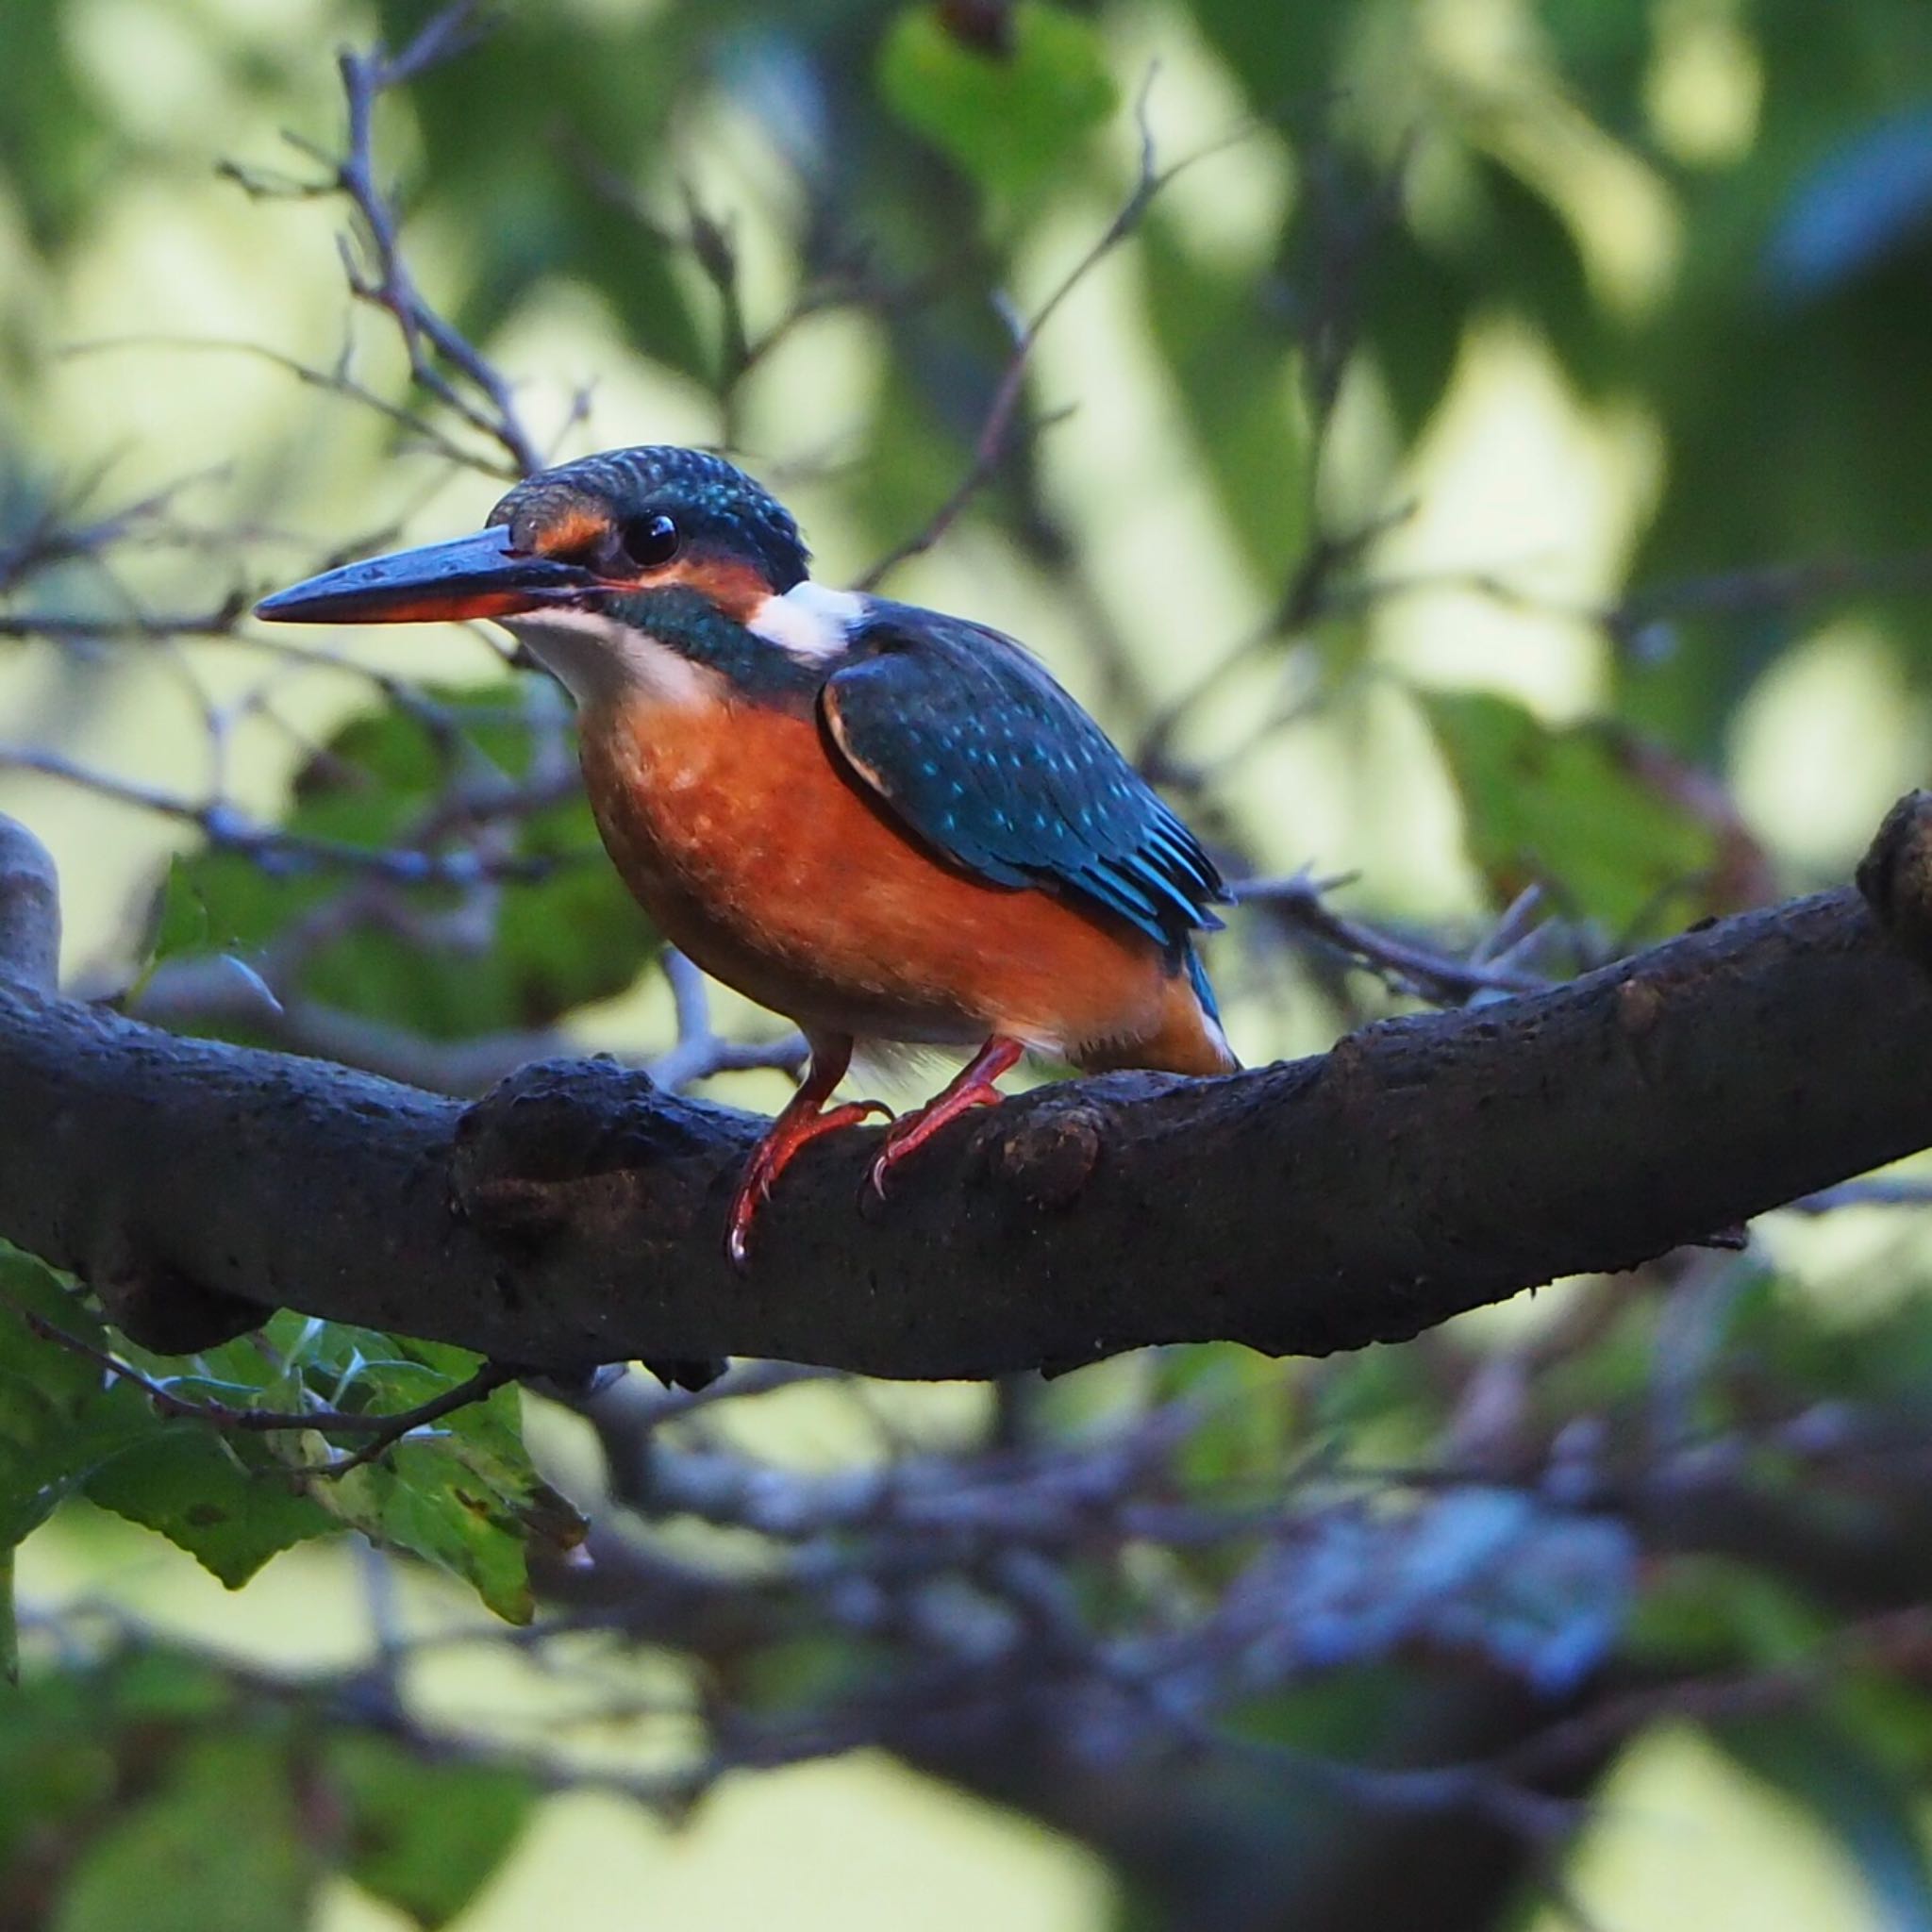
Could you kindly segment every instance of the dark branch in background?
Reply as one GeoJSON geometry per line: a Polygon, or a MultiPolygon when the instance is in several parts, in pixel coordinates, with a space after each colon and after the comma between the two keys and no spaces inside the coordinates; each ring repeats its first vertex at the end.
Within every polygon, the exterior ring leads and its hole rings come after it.
{"type": "Polygon", "coordinates": [[[1156,198],[1179,174],[1228,144],[1225,141],[1162,168],[1158,166],[1154,140],[1147,119],[1147,88],[1135,107],[1140,147],[1137,175],[1128,194],[1109,224],[1026,321],[1001,304],[1012,325],[1013,345],[982,422],[968,469],[953,491],[918,530],[899,542],[858,579],[858,589],[873,590],[895,568],[937,544],[998,470],[1008,451],[1034,349],[1050,320],[1096,267],[1137,229],[1156,198]]]}
{"type": "MultiPolygon", "coordinates": [[[[1307,446],[1302,460],[1302,518],[1306,534],[1271,608],[1246,637],[1220,654],[1202,676],[1143,724],[1135,762],[1152,778],[1199,791],[1198,781],[1172,754],[1176,735],[1205,701],[1221,691],[1231,676],[1327,616],[1334,587],[1343,573],[1371,553],[1379,539],[1412,514],[1414,506],[1405,501],[1348,527],[1333,528],[1323,497],[1327,454],[1341,385],[1357,341],[1362,280],[1376,250],[1397,221],[1410,157],[1407,142],[1384,174],[1352,194],[1347,171],[1330,140],[1320,136],[1309,142],[1304,162],[1310,192],[1302,269],[1293,285],[1300,387],[1307,415],[1307,446]]],[[[1271,717],[1264,730],[1284,721],[1271,717]]]]}
{"type": "MultiPolygon", "coordinates": [[[[245,967],[227,955],[183,958],[163,961],[136,991],[126,1008],[142,1020],[170,1027],[242,1028],[285,1050],[341,1062],[397,1082],[452,1095],[475,1096],[533,1061],[567,1055],[573,1044],[562,1029],[511,1030],[444,1041],[330,1005],[296,991],[301,960],[310,949],[305,935],[285,960],[275,948],[270,958],[245,967]]],[[[675,1044],[641,1061],[643,1072],[660,1087],[675,1091],[722,1073],[771,1068],[796,1074],[805,1061],[807,1046],[795,1030],[758,1041],[734,1041],[714,1031],[701,976],[682,956],[668,948],[661,960],[677,1004],[675,1044]]]]}
{"type": "Polygon", "coordinates": [[[544,457],[522,421],[508,382],[490,361],[424,297],[401,250],[395,199],[378,181],[374,148],[374,113],[377,99],[463,51],[491,27],[489,17],[475,5],[461,4],[440,10],[399,53],[344,51],[338,60],[348,117],[344,151],[338,156],[290,135],[291,144],[325,170],[320,179],[292,179],[229,163],[221,171],[253,196],[310,199],[339,195],[346,198],[359,224],[362,247],[342,246],[343,269],[353,296],[392,319],[407,350],[412,381],[468,428],[500,448],[508,461],[507,475],[525,475],[543,466],[544,457]]]}
{"type": "MultiPolygon", "coordinates": [[[[1203,1083],[1122,1075],[1032,1093],[943,1137],[878,1212],[857,1206],[873,1136],[859,1130],[804,1157],[773,1203],[748,1278],[723,1260],[721,1219],[758,1122],[674,1097],[608,1063],[532,1066],[472,1108],[323,1065],[172,1037],[20,986],[0,991],[0,1234],[92,1281],[135,1340],[181,1336],[202,1302],[229,1333],[275,1307],[458,1342],[492,1358],[566,1372],[614,1359],[756,1355],[898,1376],[990,1376],[1021,1367],[1066,1367],[1149,1342],[1221,1338],[1278,1353],[1317,1353],[1411,1336],[1464,1309],[1569,1273],[1626,1268],[1932,1143],[1932,1092],[1913,1046],[1932,1022],[1932,798],[1917,793],[1887,822],[1860,886],[1722,922],[1561,988],[1365,1028],[1321,1058],[1203,1083]],[[167,1158],[155,1158],[155,1121],[169,1122],[167,1158]]],[[[16,944],[35,934],[9,913],[16,944]]]]}
{"type": "Polygon", "coordinates": [[[1507,567],[1445,569],[1400,575],[1372,573],[1330,586],[1323,601],[1324,614],[1344,614],[1405,597],[1457,594],[1481,598],[1509,609],[1559,618],[1598,629],[1622,649],[1652,654],[1670,641],[1657,635],[1680,620],[1702,617],[1729,619],[1769,613],[1795,614],[1814,608],[1873,597],[1920,595],[1932,591],[1932,552],[1907,552],[1889,557],[1813,559],[1732,569],[1633,588],[1612,601],[1594,601],[1549,594],[1519,580],[1507,567]]]}
{"type": "MultiPolygon", "coordinates": [[[[585,1676],[584,1724],[658,1717],[703,1733],[699,1746],[645,1774],[617,1772],[572,1751],[573,1717],[549,1715],[531,1744],[438,1724],[391,1693],[385,1706],[394,1734],[429,1757],[516,1766],[549,1789],[600,1789],[678,1814],[730,1771],[798,1761],[879,1742],[944,1774],[998,1790],[988,1766],[1047,1758],[1063,1798],[1083,1784],[1143,1787],[1152,1772],[1165,1806],[1199,1802],[1181,1778],[1195,1762],[1264,1772],[1302,1803],[1320,1795],[1374,1815],[1485,1818],[1545,1855],[1558,1849],[1583,1814],[1575,1794],[1624,1740],[1673,1717],[1709,1723],[1807,1703],[1849,1665],[1911,1667],[1932,1635],[1924,1603],[1873,1604],[1807,1653],[1763,1670],[1690,1678],[1610,1677],[1589,1701],[1534,1700],[1487,1742],[1423,1764],[1354,1764],[1219,1727],[1220,1707],[1269,1680],[1291,1686],[1320,1668],[1291,1643],[1270,1669],[1264,1612],[1292,1575],[1283,1557],[1351,1509],[1348,1492],[1397,1494],[1394,1480],[1289,1481],[1286,1495],[1242,1510],[1175,1499],[1175,1463],[1198,1417],[1173,1406],[1085,1447],[1054,1442],[1022,1454],[946,1456],[833,1474],[752,1469],[668,1428],[724,1397],[744,1398],[791,1379],[768,1364],[695,1397],[650,1397],[630,1384],[584,1403],[612,1474],[613,1503],[637,1527],[682,1512],[767,1538],[768,1558],[756,1574],[686,1565],[644,1536],[601,1536],[570,1609],[510,1638],[568,1688],[579,1641],[594,1632],[706,1661],[727,1680],[748,1647],[785,1642],[801,1612],[873,1646],[880,1683],[805,1708],[760,1713],[664,1691],[613,1704],[608,1678],[585,1676]],[[1259,1549],[1230,1589],[1184,1622],[1161,1614],[1140,1635],[1108,1634],[1081,1619],[1054,1565],[1100,1564],[1126,1547],[1215,1545],[1231,1560],[1245,1542],[1259,1549]]],[[[1655,1547],[1674,1546],[1666,1519],[1686,1484],[1665,1457],[1633,1494],[1578,1497],[1574,1507],[1657,1517],[1655,1547]]],[[[341,1721],[356,1724],[379,1688],[363,1664],[343,1675],[341,1721]]],[[[381,1673],[468,1637],[441,1631],[387,1645],[381,1673]]],[[[289,1685],[221,1655],[208,1667],[274,1696],[289,1685]]],[[[125,1613],[95,1607],[114,1641],[144,1641],[125,1613]]],[[[1546,1491],[1562,1479],[1555,1461],[1525,1473],[1524,1493],[1546,1491]]],[[[327,1674],[305,1673],[300,1688],[316,1702],[337,1694],[327,1674]]],[[[1708,1477],[1712,1505],[1740,1492],[1708,1477]]],[[[1078,1801],[1058,1814],[1079,1827],[1078,1801]]]]}
{"type": "Polygon", "coordinates": [[[199,832],[209,846],[277,866],[359,873],[397,884],[473,885],[484,880],[541,877],[555,870],[556,860],[510,856],[492,858],[470,849],[441,851],[407,847],[375,847],[257,824],[222,797],[197,800],[79,766],[60,754],[34,747],[0,745],[0,768],[30,772],[72,783],[100,796],[183,822],[199,832]]]}
{"type": "Polygon", "coordinates": [[[219,955],[177,958],[161,962],[130,996],[125,1008],[143,1021],[179,1030],[243,1030],[285,1051],[341,1062],[405,1084],[454,1095],[476,1095],[528,1062],[568,1053],[571,1043],[560,1030],[505,1031],[445,1041],[314,999],[296,990],[299,958],[285,972],[219,955]]]}
{"type": "Polygon", "coordinates": [[[1377,975],[1391,990],[1437,1005],[1462,1005],[1481,996],[1542,991],[1551,980],[1517,963],[1542,930],[1513,931],[1513,920],[1533,909],[1537,895],[1527,892],[1479,952],[1464,959],[1377,930],[1336,912],[1324,896],[1343,881],[1318,881],[1304,874],[1284,879],[1239,881],[1232,889],[1238,904],[1255,906],[1377,975]]]}
{"type": "Polygon", "coordinates": [[[51,995],[57,988],[61,927],[58,875],[50,856],[37,839],[14,822],[0,815],[0,980],[9,979],[25,991],[51,995]]]}
{"type": "Polygon", "coordinates": [[[0,637],[85,641],[107,639],[144,640],[187,637],[230,637],[246,608],[239,596],[215,608],[202,612],[132,613],[100,616],[85,616],[63,612],[0,612],[0,637]]]}
{"type": "Polygon", "coordinates": [[[792,1029],[766,1041],[734,1042],[720,1036],[712,1024],[708,983],[701,970],[675,948],[667,947],[659,960],[672,991],[675,1014],[676,1045],[647,1063],[646,1072],[658,1086],[675,1091],[719,1073],[774,1067],[795,1075],[802,1070],[808,1051],[804,1036],[792,1029]]]}
{"type": "Polygon", "coordinates": [[[652,246],[690,257],[717,298],[721,340],[710,385],[718,410],[718,448],[741,455],[742,391],[751,375],[808,319],[833,309],[855,306],[886,314],[909,308],[924,300],[938,286],[939,276],[929,274],[901,282],[887,281],[874,271],[862,248],[851,247],[810,264],[805,280],[773,320],[755,327],[747,315],[739,248],[732,221],[707,208],[689,183],[681,185],[682,207],[675,220],[658,215],[627,179],[574,142],[567,148],[590,189],[634,225],[652,246]]]}

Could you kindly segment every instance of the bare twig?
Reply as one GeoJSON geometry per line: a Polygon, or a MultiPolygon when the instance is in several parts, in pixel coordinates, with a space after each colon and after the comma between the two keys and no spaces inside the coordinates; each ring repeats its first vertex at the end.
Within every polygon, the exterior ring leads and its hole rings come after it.
{"type": "MultiPolygon", "coordinates": [[[[1305,871],[1286,878],[1242,881],[1230,888],[1239,903],[1257,905],[1381,977],[1392,990],[1416,995],[1435,1005],[1460,1006],[1478,996],[1527,992],[1546,988],[1551,982],[1546,976],[1508,963],[1507,958],[1456,958],[1380,931],[1334,912],[1324,896],[1341,881],[1317,879],[1305,871]]],[[[1519,937],[1510,951],[1519,951],[1525,941],[1519,937]]]]}
{"type": "Polygon", "coordinates": [[[237,591],[213,610],[159,614],[125,613],[92,615],[42,611],[0,611],[0,637],[27,638],[38,637],[58,641],[108,640],[147,641],[185,637],[219,638],[231,636],[248,606],[244,595],[237,591]]]}
{"type": "Polygon", "coordinates": [[[371,847],[253,822],[225,799],[199,800],[79,765],[61,754],[37,747],[0,745],[0,768],[33,772],[78,786],[99,796],[192,825],[217,849],[234,852],[272,867],[329,869],[362,874],[399,884],[473,885],[486,880],[543,877],[555,871],[557,862],[548,858],[486,855],[460,847],[441,851],[404,847],[371,847]]]}
{"type": "Polygon", "coordinates": [[[307,997],[290,988],[288,974],[273,964],[267,973],[217,954],[162,960],[127,1001],[124,1008],[153,1024],[175,1028],[244,1026],[248,1034],[291,1052],[337,1061],[429,1091],[457,1095],[477,1095],[524,1065],[580,1050],[565,1033],[545,1029],[494,1032],[447,1041],[307,997]]]}
{"type": "Polygon", "coordinates": [[[992,476],[1006,454],[1034,350],[1047,324],[1096,267],[1134,232],[1161,191],[1189,168],[1247,135],[1246,127],[1162,169],[1158,166],[1154,139],[1147,113],[1151,74],[1135,106],[1140,149],[1136,178],[1127,196],[1105,229],[1027,320],[1013,317],[1013,346],[983,418],[967,470],[953,491],[920,528],[892,548],[858,579],[858,588],[872,590],[896,567],[936,545],[992,476]]]}
{"type": "Polygon", "coordinates": [[[484,1398],[516,1378],[516,1371],[487,1361],[468,1379],[407,1410],[386,1414],[348,1411],[324,1407],[295,1412],[233,1406],[209,1398],[185,1398],[125,1361],[26,1307],[15,1307],[13,1310],[34,1334],[95,1364],[107,1374],[139,1389],[160,1412],[170,1417],[197,1421],[227,1432],[270,1434],[312,1431],[323,1434],[349,1434],[369,1438],[353,1455],[301,1470],[305,1475],[335,1477],[370,1463],[405,1437],[484,1398]]]}
{"type": "Polygon", "coordinates": [[[383,1426],[368,1432],[368,1440],[348,1455],[305,1468],[306,1475],[335,1480],[381,1458],[389,1450],[413,1433],[479,1401],[517,1379],[520,1371],[499,1363],[486,1362],[465,1381],[415,1407],[382,1419],[383,1426]]]}
{"type": "Polygon", "coordinates": [[[1877,1176],[1850,1181],[1802,1197],[1789,1204],[1789,1211],[1815,1216],[1852,1207],[1879,1207],[1910,1208],[1932,1206],[1932,1178],[1901,1176],[1877,1176]]]}
{"type": "Polygon", "coordinates": [[[293,145],[327,171],[320,180],[288,180],[227,163],[222,171],[251,195],[308,198],[339,193],[347,199],[360,223],[361,250],[342,242],[343,266],[353,296],[390,316],[402,339],[414,382],[469,428],[501,448],[513,474],[525,475],[543,467],[543,455],[525,425],[504,376],[423,294],[403,254],[395,199],[377,183],[374,148],[374,111],[379,98],[462,51],[491,27],[490,17],[474,0],[461,0],[438,11],[400,52],[343,50],[338,61],[347,110],[347,137],[342,154],[333,157],[291,137],[293,145]]]}
{"type": "Polygon", "coordinates": [[[666,946],[658,961],[673,992],[677,1034],[676,1045],[647,1063],[646,1071],[658,1085],[675,1091],[721,1073],[773,1068],[796,1074],[809,1052],[803,1036],[794,1030],[764,1042],[733,1042],[718,1035],[711,1023],[708,991],[703,973],[676,948],[666,946]]]}

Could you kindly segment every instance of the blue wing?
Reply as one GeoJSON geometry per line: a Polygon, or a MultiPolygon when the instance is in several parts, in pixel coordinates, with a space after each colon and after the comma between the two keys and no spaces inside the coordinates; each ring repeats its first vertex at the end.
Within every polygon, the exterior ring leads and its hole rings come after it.
{"type": "Polygon", "coordinates": [[[874,599],[855,636],[856,658],[829,676],[819,697],[821,721],[832,746],[854,775],[877,794],[917,837],[965,870],[993,884],[1057,888],[1124,917],[1178,958],[1187,952],[1189,933],[1220,926],[1209,907],[1227,898],[1217,870],[1187,826],[1143,781],[1099,727],[1027,652],[997,631],[913,607],[874,599]]]}

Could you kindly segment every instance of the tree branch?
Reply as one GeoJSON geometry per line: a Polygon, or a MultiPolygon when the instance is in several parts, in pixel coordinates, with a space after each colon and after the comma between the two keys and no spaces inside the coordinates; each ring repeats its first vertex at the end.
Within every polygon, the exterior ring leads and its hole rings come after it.
{"type": "MultiPolygon", "coordinates": [[[[564,1372],[624,1357],[752,1355],[908,1377],[989,1376],[1024,1367],[1067,1367],[1145,1343],[1217,1338],[1287,1355],[1407,1338],[1459,1312],[1570,1273],[1627,1267],[1932,1143],[1932,1094],[1922,1046],[1932,1031],[1932,793],[1896,807],[1850,889],[1727,919],[1552,991],[1368,1026],[1324,1057],[1206,1082],[1125,1074],[1045,1089],[947,1132],[876,1210],[858,1204],[874,1136],[856,1129],[807,1152],[775,1192],[747,1276],[723,1259],[724,1208],[759,1121],[676,1096],[606,1062],[527,1067],[473,1106],[316,1062],[168,1035],[37,989],[0,960],[0,1234],[88,1278],[135,1340],[182,1349],[276,1307],[461,1343],[495,1359],[564,1372]]],[[[0,867],[0,932],[22,960],[42,942],[9,899],[0,867]]]]}
{"type": "Polygon", "coordinates": [[[60,921],[58,877],[51,855],[36,837],[18,823],[0,814],[0,979],[12,978],[27,989],[51,994],[58,982],[60,921]]]}

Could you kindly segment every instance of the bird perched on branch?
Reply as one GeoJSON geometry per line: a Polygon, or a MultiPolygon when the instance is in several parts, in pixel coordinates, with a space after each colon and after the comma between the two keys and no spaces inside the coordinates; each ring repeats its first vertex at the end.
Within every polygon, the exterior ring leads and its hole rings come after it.
{"type": "Polygon", "coordinates": [[[652,445],[592,456],[536,475],[510,491],[477,534],[333,570],[264,600],[263,618],[354,624],[489,618],[503,624],[571,692],[580,712],[582,765],[601,838],[623,877],[669,940],[721,981],[798,1023],[812,1049],[806,1078],[755,1151],[731,1208],[728,1249],[741,1266],[756,1211],[791,1158],[811,1140],[887,1110],[868,1100],[827,1107],[859,1041],[978,1048],[939,1097],[890,1127],[871,1171],[874,1186],[959,1114],[997,1100],[996,1079],[1030,1049],[1084,1069],[1145,1068],[1205,1075],[1235,1069],[1192,935],[1216,926],[1223,882],[1196,839],[1032,656],[1008,637],[965,620],[813,582],[795,520],[752,478],[716,455],[652,445]]]}

